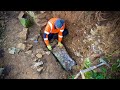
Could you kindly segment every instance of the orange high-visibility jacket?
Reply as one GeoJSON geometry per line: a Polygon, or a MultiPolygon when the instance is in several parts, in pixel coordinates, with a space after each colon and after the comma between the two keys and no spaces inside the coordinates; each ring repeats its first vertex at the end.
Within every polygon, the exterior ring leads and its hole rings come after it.
{"type": "Polygon", "coordinates": [[[61,42],[63,37],[62,32],[64,31],[65,27],[65,22],[63,25],[60,29],[56,29],[55,27],[55,23],[57,19],[60,19],[58,18],[51,18],[48,22],[45,28],[44,33],[45,34],[44,41],[46,45],[49,45],[48,35],[51,33],[56,34],[54,33],[58,33],[58,42],[61,42]]]}

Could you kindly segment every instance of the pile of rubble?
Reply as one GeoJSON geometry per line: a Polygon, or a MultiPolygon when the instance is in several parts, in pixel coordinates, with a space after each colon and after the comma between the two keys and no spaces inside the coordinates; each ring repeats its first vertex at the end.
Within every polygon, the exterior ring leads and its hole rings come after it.
{"type": "MultiPolygon", "coordinates": [[[[31,68],[36,70],[41,73],[41,72],[44,68],[44,62],[42,61],[43,55],[49,55],[50,53],[50,51],[46,51],[40,48],[35,50],[37,51],[33,52],[33,44],[32,44],[28,41],[29,29],[30,28],[23,27],[23,30],[22,31],[18,33],[18,38],[21,39],[21,42],[16,45],[16,47],[12,47],[8,49],[8,51],[11,55],[18,54],[18,56],[20,52],[24,52],[26,55],[27,57],[27,55],[31,56],[33,60],[32,59],[33,63],[32,65],[31,68]]],[[[40,34],[36,35],[35,37],[31,38],[30,37],[30,41],[34,41],[34,43],[37,43],[38,41],[38,37],[39,39],[40,34]]],[[[20,14],[19,17],[20,19],[20,14]]]]}

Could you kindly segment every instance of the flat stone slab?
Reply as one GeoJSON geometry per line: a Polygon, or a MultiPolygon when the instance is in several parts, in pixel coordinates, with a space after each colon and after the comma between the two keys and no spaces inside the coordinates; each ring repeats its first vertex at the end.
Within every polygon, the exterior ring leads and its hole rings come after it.
{"type": "Polygon", "coordinates": [[[55,46],[57,47],[53,48],[52,52],[54,55],[58,60],[65,70],[70,71],[72,68],[72,66],[76,65],[75,61],[70,57],[65,48],[66,47],[59,48],[61,47],[55,46]]]}

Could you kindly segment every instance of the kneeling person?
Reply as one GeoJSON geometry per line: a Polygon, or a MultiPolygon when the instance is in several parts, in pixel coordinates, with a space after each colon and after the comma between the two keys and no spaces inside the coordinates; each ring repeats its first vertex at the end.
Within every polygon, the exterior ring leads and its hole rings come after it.
{"type": "Polygon", "coordinates": [[[43,37],[44,39],[44,41],[46,45],[49,50],[52,50],[52,48],[49,42],[51,39],[58,39],[58,46],[62,47],[64,45],[60,42],[62,42],[62,38],[68,34],[68,30],[66,29],[65,28],[65,21],[59,18],[51,18],[48,22],[45,28],[43,37]]]}

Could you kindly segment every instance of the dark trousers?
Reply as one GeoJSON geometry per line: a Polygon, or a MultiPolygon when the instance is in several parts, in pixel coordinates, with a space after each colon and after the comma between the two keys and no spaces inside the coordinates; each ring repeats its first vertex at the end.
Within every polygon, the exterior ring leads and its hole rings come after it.
{"type": "MultiPolygon", "coordinates": [[[[48,40],[50,41],[52,39],[58,39],[58,34],[59,33],[55,34],[50,33],[48,36],[48,40]]],[[[68,34],[68,30],[66,29],[64,29],[63,33],[63,37],[67,35],[68,34]]]]}

